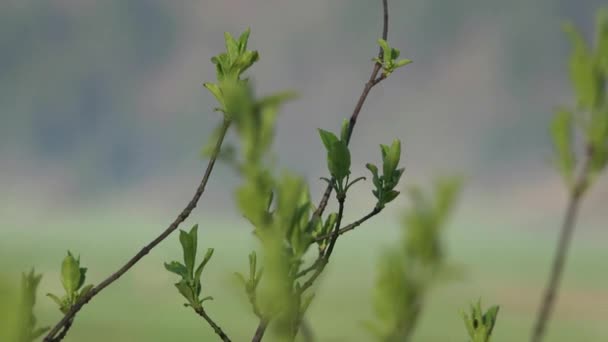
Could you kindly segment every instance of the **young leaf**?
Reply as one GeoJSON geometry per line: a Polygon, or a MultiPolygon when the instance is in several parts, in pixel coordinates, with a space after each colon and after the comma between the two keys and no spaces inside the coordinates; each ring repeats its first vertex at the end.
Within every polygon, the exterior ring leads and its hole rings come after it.
{"type": "Polygon", "coordinates": [[[57,296],[51,293],[47,293],[47,296],[53,300],[57,305],[61,307],[63,305],[63,301],[57,296]]]}
{"type": "Polygon", "coordinates": [[[189,276],[192,277],[194,272],[194,266],[196,254],[196,247],[197,241],[193,239],[192,232],[196,232],[198,225],[194,225],[192,229],[190,234],[180,229],[180,235],[179,237],[181,245],[182,245],[184,262],[186,267],[188,271],[189,276]]]}
{"type": "Polygon", "coordinates": [[[564,29],[569,36],[572,44],[574,48],[570,60],[570,75],[578,100],[579,106],[591,110],[596,108],[599,100],[603,95],[602,79],[600,74],[597,69],[594,59],[582,35],[570,24],[565,24],[564,29]]]}
{"type": "Polygon", "coordinates": [[[336,140],[331,146],[328,152],[328,167],[331,174],[334,178],[339,181],[343,179],[350,174],[350,166],[351,162],[349,150],[345,142],[336,140]]]}
{"type": "Polygon", "coordinates": [[[401,67],[402,67],[411,63],[412,63],[412,60],[408,59],[402,59],[398,61],[397,61],[394,66],[395,66],[395,69],[401,67]]]}
{"type": "Polygon", "coordinates": [[[79,264],[79,261],[73,257],[73,256],[68,250],[68,255],[64,259],[62,263],[62,268],[61,272],[62,278],[61,278],[63,286],[67,294],[71,295],[77,291],[81,280],[81,276],[79,264]]]}
{"type": "Polygon", "coordinates": [[[327,150],[329,151],[335,142],[339,141],[338,140],[334,133],[327,131],[324,130],[319,128],[318,130],[322,141],[327,150]]]}
{"type": "Polygon", "coordinates": [[[200,280],[201,275],[204,268],[211,258],[213,254],[214,250],[213,248],[208,248],[203,260],[197,269],[195,275],[195,280],[200,280]]]}
{"type": "Polygon", "coordinates": [[[83,287],[78,296],[78,300],[80,300],[82,298],[90,291],[94,288],[94,285],[90,284],[83,287]]]}
{"type": "Polygon", "coordinates": [[[391,61],[391,51],[389,46],[386,40],[382,39],[378,39],[378,41],[377,41],[381,48],[383,52],[383,59],[382,61],[386,63],[386,62],[391,61]]]}
{"type": "Polygon", "coordinates": [[[386,153],[384,160],[383,166],[383,170],[385,177],[391,177],[399,162],[400,158],[400,150],[401,152],[400,141],[396,138],[386,153]]]}
{"type": "Polygon", "coordinates": [[[182,264],[176,261],[172,261],[171,263],[164,263],[164,265],[167,271],[174,273],[184,278],[188,278],[188,271],[186,267],[182,264]]]}
{"type": "Polygon", "coordinates": [[[350,121],[348,119],[344,119],[341,128],[341,135],[340,140],[345,141],[349,140],[348,139],[348,133],[350,125],[350,121]]]}
{"type": "Polygon", "coordinates": [[[176,287],[180,293],[189,303],[192,306],[196,305],[197,301],[196,300],[196,296],[193,292],[192,289],[185,280],[181,280],[181,281],[175,284],[176,287]]]}

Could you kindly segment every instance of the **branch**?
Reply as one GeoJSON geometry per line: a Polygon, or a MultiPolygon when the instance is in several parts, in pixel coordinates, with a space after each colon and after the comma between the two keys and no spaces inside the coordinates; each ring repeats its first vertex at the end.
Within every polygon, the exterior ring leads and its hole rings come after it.
{"type": "Polygon", "coordinates": [[[181,223],[186,220],[197,204],[204,191],[216,160],[221,149],[222,144],[227,131],[231,123],[229,120],[224,120],[216,145],[208,164],[202,180],[193,197],[187,205],[168,228],[161,233],[158,237],[144,247],[123,266],[118,270],[92,289],[76,303],[72,307],[65,315],[49,332],[44,338],[43,342],[54,342],[59,341],[64,337],[60,335],[56,336],[62,328],[70,325],[74,317],[81,309],[81,308],[100,292],[117,280],[128,271],[140,260],[145,256],[156,246],[176,230],[181,223]]]}
{"type": "MultiPolygon", "coordinates": [[[[360,219],[338,230],[338,235],[341,235],[356,228],[369,219],[374,216],[381,212],[382,210],[381,208],[375,207],[372,211],[360,219]]],[[[334,234],[332,233],[315,238],[314,242],[320,242],[332,236],[334,234]]]]}
{"type": "Polygon", "coordinates": [[[198,308],[194,308],[195,312],[201,316],[202,318],[206,320],[208,324],[212,327],[216,334],[220,337],[222,341],[227,342],[231,342],[230,338],[226,335],[219,325],[217,325],[205,311],[203,307],[201,306],[198,308]]]}
{"type": "Polygon", "coordinates": [[[569,195],[568,204],[561,231],[556,253],[554,257],[551,272],[547,286],[545,290],[531,338],[531,342],[539,342],[542,340],[544,333],[555,303],[555,298],[558,291],[569,246],[573,233],[575,227],[575,223],[582,197],[587,187],[587,178],[591,164],[590,152],[585,162],[584,166],[575,183],[569,195]]]}
{"type": "MultiPolygon", "coordinates": [[[[377,77],[382,67],[379,63],[375,63],[369,79],[365,85],[362,93],[359,98],[350,118],[346,140],[347,145],[349,144],[359,113],[360,113],[370,91],[376,85],[386,78],[384,75],[377,77]]],[[[332,187],[328,185],[316,210],[313,215],[313,218],[321,216],[328,203],[328,201],[332,191],[332,187]]],[[[382,0],[383,10],[383,22],[382,39],[387,40],[388,34],[388,0],[382,0]]],[[[383,55],[381,47],[378,55],[381,60],[383,55]]]]}
{"type": "Polygon", "coordinates": [[[267,319],[261,319],[254,335],[252,342],[259,342],[261,341],[263,337],[269,322],[267,319]]]}
{"type": "Polygon", "coordinates": [[[302,286],[299,291],[299,294],[303,293],[307,289],[313,285],[315,280],[319,277],[328,263],[330,257],[332,253],[339,235],[340,226],[343,215],[344,209],[344,200],[340,198],[339,203],[339,209],[334,231],[330,242],[327,249],[321,258],[315,272],[302,286]]]}
{"type": "Polygon", "coordinates": [[[61,341],[67,334],[73,323],[73,320],[70,320],[62,329],[58,335],[52,340],[55,341],[61,341]]]}

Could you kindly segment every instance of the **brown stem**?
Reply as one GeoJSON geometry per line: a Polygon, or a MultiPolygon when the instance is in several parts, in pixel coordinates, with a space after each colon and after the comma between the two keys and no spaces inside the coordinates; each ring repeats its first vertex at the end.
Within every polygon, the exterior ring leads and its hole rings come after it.
{"type": "MultiPolygon", "coordinates": [[[[375,63],[370,77],[366,83],[362,92],[352,113],[350,118],[346,140],[347,145],[349,144],[359,113],[360,113],[370,91],[376,85],[386,78],[383,74],[378,77],[378,74],[382,67],[380,63],[375,63]]],[[[331,184],[326,187],[326,188],[317,208],[313,215],[313,218],[321,216],[328,203],[332,190],[331,184]]],[[[388,22],[389,18],[388,13],[388,0],[382,0],[383,10],[383,23],[382,38],[387,41],[388,33],[388,22]]],[[[381,60],[383,55],[381,48],[378,56],[381,60]]]]}
{"type": "Polygon", "coordinates": [[[108,286],[117,280],[136,264],[140,260],[145,256],[156,246],[176,230],[181,223],[186,220],[197,204],[204,191],[216,160],[219,154],[226,133],[231,123],[229,120],[224,120],[222,128],[210,160],[209,161],[202,180],[195,192],[194,196],[173,222],[156,238],[151,242],[145,246],[122,267],[92,289],[76,303],[71,308],[59,322],[48,332],[43,341],[46,342],[59,341],[64,337],[56,336],[62,328],[68,325],[85,304],[108,286]]]}
{"type": "Polygon", "coordinates": [[[570,243],[575,228],[575,224],[582,197],[587,187],[587,181],[589,170],[591,163],[589,156],[586,162],[570,193],[568,204],[560,234],[557,250],[553,260],[550,276],[546,287],[531,338],[531,342],[540,342],[543,337],[555,303],[555,298],[558,292],[561,279],[570,243]]]}
{"type": "Polygon", "coordinates": [[[261,341],[263,337],[269,322],[267,319],[261,319],[254,335],[252,339],[252,342],[257,342],[261,341]]]}
{"type": "MultiPolygon", "coordinates": [[[[360,219],[338,230],[338,235],[341,235],[356,228],[369,219],[374,216],[381,212],[382,210],[381,208],[375,207],[372,211],[360,219]]],[[[332,236],[334,234],[332,233],[315,238],[314,242],[319,242],[324,240],[332,236]]]]}
{"type": "Polygon", "coordinates": [[[344,199],[339,199],[339,209],[334,231],[332,238],[329,244],[327,249],[321,258],[317,267],[314,274],[303,284],[298,293],[301,294],[307,289],[313,285],[315,281],[321,274],[328,263],[334,248],[339,235],[340,226],[343,215],[344,209],[344,199]]]}
{"type": "Polygon", "coordinates": [[[73,320],[71,320],[65,325],[64,325],[60,332],[52,341],[61,341],[67,334],[73,323],[73,320]]]}
{"type": "Polygon", "coordinates": [[[231,342],[230,338],[226,335],[219,325],[217,325],[205,311],[203,307],[202,306],[200,307],[195,309],[195,312],[201,316],[213,329],[216,334],[220,337],[222,341],[227,342],[231,342]]]}

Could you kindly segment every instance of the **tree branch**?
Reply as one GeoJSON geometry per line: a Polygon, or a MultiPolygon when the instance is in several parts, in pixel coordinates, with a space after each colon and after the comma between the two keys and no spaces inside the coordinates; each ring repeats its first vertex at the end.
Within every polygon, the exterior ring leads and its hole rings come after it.
{"type": "Polygon", "coordinates": [[[569,246],[575,227],[575,222],[583,195],[587,187],[589,169],[591,166],[591,154],[589,152],[583,168],[570,192],[568,204],[563,223],[556,253],[554,257],[549,280],[546,288],[543,297],[531,338],[531,342],[539,342],[542,340],[546,327],[551,315],[555,302],[555,298],[558,291],[569,246]]]}
{"type": "Polygon", "coordinates": [[[67,324],[63,326],[63,327],[57,336],[57,337],[54,338],[53,341],[61,341],[67,334],[73,323],[73,320],[70,320],[67,324]]]}
{"type": "Polygon", "coordinates": [[[259,342],[261,341],[263,337],[269,322],[267,319],[261,319],[254,335],[252,342],[259,342]]]}
{"type": "Polygon", "coordinates": [[[196,206],[205,189],[207,183],[213,169],[213,167],[218,156],[227,131],[231,123],[229,120],[224,120],[221,131],[201,182],[195,192],[194,196],[173,222],[155,239],[145,246],[122,267],[92,289],[76,303],[72,307],[58,323],[48,332],[43,341],[46,342],[54,342],[62,340],[63,336],[57,335],[62,328],[70,324],[74,317],[81,309],[81,308],[100,292],[117,280],[136,264],[140,260],[145,256],[156,246],[176,230],[181,223],[185,221],[196,206]]]}
{"type": "MultiPolygon", "coordinates": [[[[376,85],[386,78],[384,75],[378,76],[378,74],[382,67],[380,63],[375,63],[369,79],[365,85],[363,90],[352,113],[350,118],[346,140],[347,145],[349,144],[359,113],[360,113],[370,91],[376,85]]],[[[313,218],[321,216],[328,203],[328,201],[332,191],[332,187],[328,185],[313,215],[313,218]]],[[[388,0],[382,0],[383,10],[383,22],[382,39],[387,40],[388,34],[388,24],[389,20],[388,11],[388,0]]],[[[383,58],[382,48],[377,56],[381,59],[383,58]]]]}
{"type": "MultiPolygon", "coordinates": [[[[381,208],[375,207],[372,211],[360,219],[338,230],[338,235],[341,235],[356,228],[369,219],[374,216],[381,212],[382,210],[381,208]]],[[[332,233],[322,236],[318,237],[313,241],[316,242],[320,242],[332,236],[334,234],[332,233]]]]}
{"type": "Polygon", "coordinates": [[[195,312],[201,316],[213,329],[216,334],[220,337],[222,341],[227,342],[231,342],[230,338],[226,335],[219,325],[217,325],[205,311],[203,307],[201,306],[198,308],[194,308],[195,312]]]}
{"type": "Polygon", "coordinates": [[[327,249],[323,254],[316,269],[314,274],[303,284],[299,291],[299,294],[303,293],[307,289],[313,285],[315,280],[319,277],[328,263],[330,257],[332,253],[339,235],[340,226],[343,215],[344,209],[344,201],[342,198],[339,202],[339,209],[334,231],[330,242],[327,249]]]}

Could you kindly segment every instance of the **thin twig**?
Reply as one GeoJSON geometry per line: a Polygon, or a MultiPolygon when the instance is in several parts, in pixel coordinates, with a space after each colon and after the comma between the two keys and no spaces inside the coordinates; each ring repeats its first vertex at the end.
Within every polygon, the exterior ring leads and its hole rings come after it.
{"type": "Polygon", "coordinates": [[[222,144],[227,131],[231,123],[229,120],[224,120],[221,131],[201,182],[191,200],[172,223],[156,238],[151,242],[145,246],[122,267],[92,289],[76,303],[72,307],[65,315],[49,332],[44,338],[44,342],[59,341],[64,337],[59,338],[60,336],[55,337],[63,327],[68,325],[85,304],[87,303],[100,292],[108,286],[117,280],[136,264],[140,260],[145,256],[156,246],[176,230],[181,223],[185,221],[196,206],[205,189],[207,183],[211,174],[213,167],[221,149],[222,144]]]}
{"type": "Polygon", "coordinates": [[[558,291],[568,250],[575,226],[576,218],[584,192],[587,188],[587,178],[591,164],[591,157],[587,155],[587,160],[572,189],[569,196],[568,204],[564,219],[556,252],[554,258],[548,283],[546,287],[531,338],[531,342],[540,342],[542,339],[552,312],[555,302],[555,298],[558,291]]]}
{"type": "Polygon", "coordinates": [[[336,220],[334,232],[327,249],[321,258],[315,272],[302,286],[299,290],[299,294],[303,293],[307,289],[313,285],[315,281],[320,275],[323,271],[328,263],[331,255],[336,244],[339,234],[340,226],[343,215],[344,209],[344,199],[339,199],[339,206],[338,215],[336,220]]]}
{"type": "MultiPolygon", "coordinates": [[[[379,77],[378,74],[382,67],[380,63],[375,63],[370,77],[365,85],[363,90],[352,113],[350,118],[346,140],[347,145],[349,144],[359,113],[360,113],[370,91],[376,85],[386,78],[382,73],[379,77]]],[[[328,185],[313,215],[313,219],[321,216],[327,205],[332,191],[332,186],[328,185]]],[[[387,40],[388,34],[388,25],[389,21],[388,10],[388,0],[382,0],[383,10],[383,22],[382,39],[387,40]]],[[[381,59],[383,58],[382,48],[377,56],[381,59]]]]}
{"type": "MultiPolygon", "coordinates": [[[[381,208],[375,207],[372,211],[360,219],[342,228],[338,231],[338,235],[341,235],[356,228],[369,219],[374,216],[381,212],[382,210],[381,208]]],[[[333,234],[334,233],[330,233],[325,235],[315,238],[314,242],[320,242],[332,236],[333,234]]]]}
{"type": "Polygon", "coordinates": [[[220,337],[222,341],[227,342],[231,342],[230,338],[224,332],[219,325],[217,325],[205,311],[203,307],[202,306],[194,309],[196,313],[200,315],[213,329],[216,334],[220,337]]]}
{"type": "Polygon", "coordinates": [[[73,323],[73,320],[71,320],[65,325],[64,325],[62,329],[58,335],[52,340],[55,341],[61,341],[67,334],[73,323]]]}
{"type": "Polygon", "coordinates": [[[260,342],[262,339],[264,335],[269,322],[267,319],[261,319],[254,335],[252,339],[252,342],[260,342]]]}

